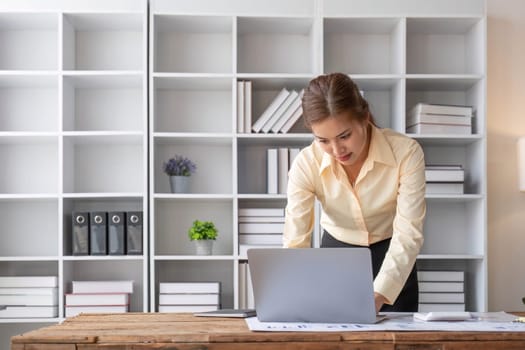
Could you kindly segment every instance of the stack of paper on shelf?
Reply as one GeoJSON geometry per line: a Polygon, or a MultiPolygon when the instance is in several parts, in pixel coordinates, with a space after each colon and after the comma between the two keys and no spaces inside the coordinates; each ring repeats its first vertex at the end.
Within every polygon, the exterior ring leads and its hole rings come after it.
{"type": "Polygon", "coordinates": [[[288,177],[288,172],[293,161],[300,151],[300,148],[286,148],[283,147],[279,148],[271,148],[267,150],[267,194],[275,194],[279,193],[284,194],[286,193],[288,177]]]}
{"type": "Polygon", "coordinates": [[[249,268],[249,264],[246,262],[240,262],[239,265],[239,308],[243,309],[248,308],[252,309],[255,308],[255,304],[253,292],[253,287],[251,282],[251,278],[249,268]]]}
{"type": "Polygon", "coordinates": [[[52,318],[58,316],[58,278],[55,276],[0,276],[0,305],[5,307],[0,310],[0,318],[52,318]]]}
{"type": "Polygon", "coordinates": [[[112,280],[108,281],[72,281],[72,292],[65,294],[65,317],[70,317],[75,316],[81,313],[124,313],[129,312],[130,296],[133,292],[133,281],[123,280],[112,280]]]}
{"type": "Polygon", "coordinates": [[[220,282],[161,282],[159,286],[159,312],[169,312],[173,313],[182,312],[201,312],[217,310],[220,308],[220,282]]]}
{"type": "Polygon", "coordinates": [[[423,270],[418,271],[419,295],[419,312],[444,311],[465,311],[464,271],[453,271],[441,270],[439,271],[423,270]]]}
{"type": "Polygon", "coordinates": [[[263,133],[286,133],[289,131],[302,115],[302,96],[304,90],[296,91],[283,88],[267,107],[252,126],[252,131],[256,133],[262,132],[263,133]]]}
{"type": "Polygon", "coordinates": [[[461,165],[426,165],[425,169],[426,185],[426,194],[464,194],[464,177],[465,179],[464,171],[461,165]]]}
{"type": "Polygon", "coordinates": [[[471,106],[444,105],[423,103],[418,103],[408,112],[406,123],[406,129],[407,133],[424,134],[472,134],[472,124],[473,110],[471,106]]]}
{"type": "Polygon", "coordinates": [[[284,208],[240,208],[238,217],[239,227],[239,256],[246,258],[246,253],[249,248],[265,248],[278,247],[282,246],[282,235],[284,227],[284,208]]]}

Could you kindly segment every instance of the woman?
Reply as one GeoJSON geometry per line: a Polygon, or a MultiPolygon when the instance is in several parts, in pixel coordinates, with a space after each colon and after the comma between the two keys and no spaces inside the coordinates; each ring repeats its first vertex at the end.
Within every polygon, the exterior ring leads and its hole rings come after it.
{"type": "Polygon", "coordinates": [[[345,247],[370,246],[374,276],[374,292],[376,311],[418,311],[418,288],[415,261],[423,242],[423,224],[426,211],[425,194],[424,154],[418,143],[405,135],[386,129],[379,129],[375,123],[367,102],[361,95],[357,86],[347,75],[335,73],[314,78],[305,90],[302,101],[304,122],[316,139],[296,157],[289,173],[286,214],[283,243],[285,247],[310,247],[314,221],[314,199],[318,199],[322,206],[321,225],[323,229],[322,247],[345,247]]]}

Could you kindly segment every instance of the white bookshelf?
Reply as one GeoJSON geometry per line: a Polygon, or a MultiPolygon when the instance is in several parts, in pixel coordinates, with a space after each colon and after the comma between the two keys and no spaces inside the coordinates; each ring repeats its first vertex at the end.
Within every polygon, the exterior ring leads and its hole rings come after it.
{"type": "MultiPolygon", "coordinates": [[[[0,3],[0,69],[0,159],[4,166],[0,181],[1,230],[4,234],[0,244],[0,275],[58,275],[59,286],[58,317],[50,319],[0,319],[0,348],[9,348],[9,336],[52,323],[60,322],[64,317],[63,294],[70,291],[71,280],[133,279],[135,287],[130,306],[131,311],[148,311],[148,287],[147,229],[144,230],[144,254],[136,256],[72,256],[71,217],[73,211],[142,211],[147,215],[147,151],[148,147],[147,118],[147,0],[118,1],[114,0],[86,2],[82,0],[43,2],[33,0],[7,1],[0,3]]],[[[143,215],[146,229],[148,216],[143,215]]]]}
{"type": "MultiPolygon", "coordinates": [[[[487,309],[486,188],[486,18],[484,1],[479,0],[458,4],[451,1],[342,1],[338,0],[308,1],[266,1],[264,8],[255,3],[232,2],[221,6],[209,1],[180,1],[175,4],[167,1],[151,0],[150,5],[150,118],[151,143],[150,154],[151,263],[151,310],[155,310],[158,283],[166,279],[199,281],[226,273],[226,284],[236,292],[222,295],[222,306],[239,306],[239,265],[245,258],[238,255],[238,209],[252,207],[285,207],[287,196],[280,194],[266,195],[266,152],[268,148],[289,147],[304,147],[313,140],[308,131],[299,123],[287,134],[260,134],[237,131],[237,80],[252,81],[252,124],[282,88],[299,90],[318,74],[337,71],[349,74],[363,90],[379,125],[405,133],[407,111],[417,102],[472,105],[476,112],[472,135],[411,135],[421,143],[428,163],[461,164],[466,171],[465,195],[427,195],[426,242],[417,261],[421,269],[463,269],[466,273],[466,305],[469,310],[482,311],[487,309]],[[167,175],[162,173],[161,165],[172,153],[181,153],[195,160],[199,168],[190,195],[169,194],[167,175]],[[186,235],[192,217],[215,218],[221,227],[216,254],[208,257],[195,256],[186,235]],[[184,270],[194,268],[199,271],[190,276],[184,270]]],[[[321,230],[316,226],[313,245],[319,246],[321,230]]]]}
{"type": "MultiPolygon", "coordinates": [[[[10,234],[0,241],[0,275],[59,275],[59,317],[48,320],[23,319],[13,320],[0,319],[0,336],[7,345],[9,335],[63,319],[63,295],[72,279],[132,279],[136,282],[131,311],[157,311],[159,282],[220,280],[223,307],[239,307],[239,263],[246,260],[238,254],[238,208],[286,206],[285,194],[266,194],[266,149],[282,147],[305,147],[313,138],[299,122],[286,134],[259,134],[237,131],[237,81],[252,81],[252,124],[282,88],[299,90],[320,73],[339,71],[349,74],[363,90],[379,125],[405,132],[407,111],[418,102],[474,105],[476,113],[472,135],[411,135],[422,144],[428,162],[461,164],[465,170],[465,195],[427,195],[426,242],[417,263],[424,269],[463,269],[466,273],[466,307],[479,312],[487,309],[486,86],[486,17],[484,1],[418,0],[397,1],[385,0],[269,0],[262,2],[188,0],[74,1],[3,0],[0,9],[0,160],[5,167],[0,176],[0,229],[10,234]],[[144,254],[139,256],[71,256],[71,212],[99,210],[142,210],[144,214],[144,254]],[[183,154],[198,163],[188,194],[172,194],[161,164],[175,154],[183,154]],[[218,226],[220,233],[213,256],[196,256],[185,232],[194,219],[212,219],[218,226]],[[28,215],[38,224],[39,231],[31,230],[28,215]]],[[[312,245],[319,246],[321,230],[316,226],[312,245]]]]}

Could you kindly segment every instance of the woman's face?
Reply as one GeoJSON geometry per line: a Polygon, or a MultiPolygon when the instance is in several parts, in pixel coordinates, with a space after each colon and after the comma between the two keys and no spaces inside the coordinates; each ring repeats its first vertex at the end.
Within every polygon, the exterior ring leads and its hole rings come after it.
{"type": "Polygon", "coordinates": [[[359,122],[356,118],[352,118],[350,112],[340,113],[324,119],[311,125],[311,128],[316,140],[322,149],[336,160],[343,165],[351,166],[362,162],[366,159],[368,152],[368,127],[369,123],[367,118],[364,122],[359,122]]]}

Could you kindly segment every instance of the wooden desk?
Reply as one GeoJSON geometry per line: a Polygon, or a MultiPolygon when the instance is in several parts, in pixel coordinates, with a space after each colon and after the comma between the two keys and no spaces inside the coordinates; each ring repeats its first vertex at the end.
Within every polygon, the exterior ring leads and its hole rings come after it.
{"type": "Polygon", "coordinates": [[[298,349],[305,350],[329,349],[392,350],[458,350],[499,349],[512,350],[525,349],[525,333],[445,332],[339,332],[335,333],[265,332],[250,332],[243,319],[201,318],[186,314],[131,313],[107,315],[101,314],[91,315],[87,314],[68,319],[61,324],[53,325],[12,337],[10,350],[185,350],[209,349],[216,350],[267,350],[271,349],[288,350],[298,349]]]}

